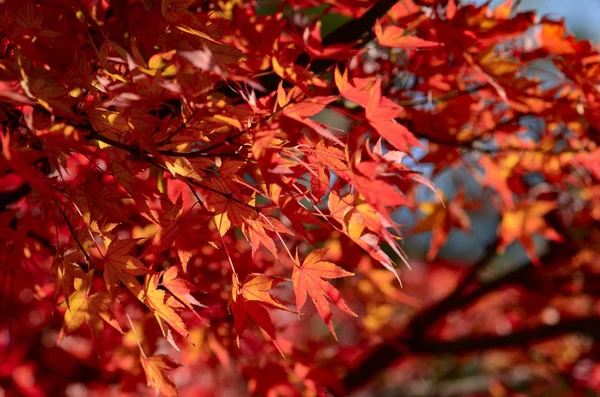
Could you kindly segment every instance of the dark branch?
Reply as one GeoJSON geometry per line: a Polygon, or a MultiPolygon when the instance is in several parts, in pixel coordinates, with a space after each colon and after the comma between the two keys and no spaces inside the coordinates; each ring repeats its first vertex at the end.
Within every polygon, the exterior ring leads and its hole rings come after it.
{"type": "MultiPolygon", "coordinates": [[[[475,265],[456,288],[459,292],[453,291],[449,296],[414,318],[406,328],[407,332],[403,333],[394,341],[382,344],[372,352],[356,367],[343,378],[348,392],[363,385],[394,362],[408,354],[454,353],[503,347],[516,344],[536,341],[571,332],[586,332],[590,330],[585,327],[576,327],[582,323],[576,321],[554,326],[542,326],[534,329],[525,330],[504,336],[469,337],[453,341],[441,341],[429,339],[426,334],[436,322],[456,310],[470,306],[487,294],[509,285],[530,283],[538,268],[529,262],[520,267],[468,291],[469,286],[474,282],[479,271],[493,256],[496,250],[491,245],[481,259],[475,265]]],[[[540,259],[546,268],[562,263],[576,252],[576,246],[568,246],[558,243],[552,243],[546,253],[540,259]]],[[[597,328],[600,323],[596,323],[597,328]]]]}
{"type": "Polygon", "coordinates": [[[62,208],[59,203],[55,200],[55,203],[59,210],[72,236],[86,259],[88,266],[92,265],[91,264],[91,258],[76,235],[75,229],[74,227],[69,220],[67,215],[62,208]]]}
{"type": "Polygon", "coordinates": [[[4,211],[9,205],[14,203],[18,201],[22,198],[26,196],[31,192],[31,188],[29,184],[25,183],[18,188],[12,191],[4,192],[0,194],[0,211],[4,211]]]}
{"type": "Polygon", "coordinates": [[[413,337],[424,337],[427,329],[439,319],[452,310],[457,308],[457,303],[462,301],[460,298],[469,286],[476,280],[479,273],[495,256],[499,241],[496,239],[487,247],[483,255],[469,270],[453,291],[445,298],[428,308],[420,312],[417,316],[413,318],[411,322],[407,328],[413,337]]]}
{"type": "MultiPolygon", "coordinates": [[[[360,47],[369,41],[374,37],[373,28],[376,20],[384,16],[389,10],[399,0],[380,0],[373,5],[366,13],[359,18],[349,21],[323,38],[323,46],[328,46],[336,44],[341,44],[350,43],[361,40],[355,47],[360,47]]],[[[260,77],[260,84],[266,89],[266,93],[276,90],[281,78],[277,75],[274,73],[260,77]]],[[[336,63],[336,60],[326,59],[320,59],[311,63],[309,70],[317,74],[321,73],[336,63]]],[[[310,58],[307,53],[303,53],[296,59],[296,64],[302,65],[306,65],[310,62],[310,58]]]]}
{"type": "Polygon", "coordinates": [[[415,355],[444,354],[456,354],[501,348],[518,347],[526,347],[534,343],[567,334],[576,333],[583,333],[595,337],[600,336],[600,316],[592,316],[566,320],[553,325],[542,325],[532,328],[525,329],[506,335],[488,335],[473,337],[468,337],[447,341],[432,339],[422,339],[402,338],[396,341],[395,345],[387,344],[381,345],[369,354],[368,358],[344,377],[344,389],[348,392],[359,388],[376,375],[394,363],[404,358],[415,355]]]}

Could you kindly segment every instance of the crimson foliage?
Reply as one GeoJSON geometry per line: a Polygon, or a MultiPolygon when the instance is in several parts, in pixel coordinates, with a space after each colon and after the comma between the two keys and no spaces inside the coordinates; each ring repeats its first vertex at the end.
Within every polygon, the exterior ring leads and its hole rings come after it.
{"type": "Polygon", "coordinates": [[[599,321],[600,119],[600,57],[595,46],[566,34],[563,22],[518,12],[510,0],[494,8],[444,0],[211,1],[183,0],[3,0],[0,4],[0,105],[2,155],[0,159],[0,349],[0,395],[129,395],[149,393],[146,384],[164,395],[345,395],[388,373],[384,387],[398,386],[408,394],[425,375],[431,390],[448,386],[435,379],[459,377],[465,368],[485,380],[483,389],[455,391],[459,394],[514,395],[525,386],[529,396],[549,391],[577,396],[586,389],[600,390],[595,340],[577,334],[593,334],[599,321]],[[431,233],[424,262],[402,237],[421,233],[431,233]],[[493,229],[488,242],[472,232],[476,215],[493,214],[483,225],[493,229]],[[480,257],[452,255],[452,240],[468,244],[480,257]],[[524,249],[527,262],[510,266],[509,246],[524,249]],[[454,353],[452,377],[439,368],[449,361],[431,357],[454,353]],[[417,219],[410,228],[399,224],[406,217],[417,219]]]}

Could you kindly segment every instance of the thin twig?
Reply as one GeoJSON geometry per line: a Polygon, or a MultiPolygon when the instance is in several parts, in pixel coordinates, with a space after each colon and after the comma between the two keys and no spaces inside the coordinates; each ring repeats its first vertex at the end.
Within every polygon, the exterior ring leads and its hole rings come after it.
{"type": "Polygon", "coordinates": [[[58,208],[63,218],[67,225],[72,236],[76,242],[81,251],[85,257],[88,265],[88,269],[89,271],[89,266],[91,266],[91,259],[89,255],[84,248],[82,244],[76,235],[73,225],[72,225],[63,209],[62,208],[56,200],[54,200],[56,205],[58,208]]]}

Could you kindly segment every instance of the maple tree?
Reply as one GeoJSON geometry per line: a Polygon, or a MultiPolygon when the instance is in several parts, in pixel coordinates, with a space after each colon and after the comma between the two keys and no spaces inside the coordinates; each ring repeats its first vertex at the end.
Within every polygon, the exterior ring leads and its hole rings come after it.
{"type": "Polygon", "coordinates": [[[145,395],[151,390],[164,395],[232,395],[289,396],[346,395],[366,387],[376,390],[398,387],[407,390],[425,376],[433,388],[466,372],[486,378],[483,390],[460,390],[454,395],[543,395],[578,396],[587,391],[600,392],[600,347],[594,339],[600,322],[600,132],[599,53],[595,46],[568,34],[564,22],[517,11],[518,2],[506,1],[497,6],[467,4],[458,0],[298,0],[276,1],[134,0],[0,0],[0,339],[0,395],[145,395]],[[419,256],[412,237],[430,232],[426,254],[419,256]],[[475,219],[492,214],[483,226],[489,239],[476,234],[475,219]],[[463,244],[475,255],[452,255],[452,246],[463,244]],[[511,249],[525,252],[521,263],[511,249]]]}

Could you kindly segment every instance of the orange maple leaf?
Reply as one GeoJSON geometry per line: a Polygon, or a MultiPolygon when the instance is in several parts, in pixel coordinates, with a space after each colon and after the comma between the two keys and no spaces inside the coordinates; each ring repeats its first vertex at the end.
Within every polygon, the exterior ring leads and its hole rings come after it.
{"type": "Polygon", "coordinates": [[[568,54],[572,54],[576,53],[576,49],[574,40],[572,36],[565,37],[566,29],[564,20],[556,21],[552,21],[545,18],[542,22],[542,26],[539,35],[540,46],[551,54],[561,55],[568,54]]]}
{"type": "Polygon", "coordinates": [[[403,152],[409,152],[411,147],[423,147],[418,139],[403,125],[394,121],[394,119],[403,110],[400,106],[383,99],[381,94],[382,82],[379,77],[373,86],[369,91],[367,105],[365,109],[366,117],[372,127],[376,130],[378,134],[389,142],[397,149],[403,152]]]}
{"type": "MultiPolygon", "coordinates": [[[[376,227],[375,219],[378,215],[374,210],[370,211],[371,206],[362,204],[355,206],[353,195],[349,195],[342,197],[338,196],[334,191],[331,191],[328,200],[328,207],[332,217],[342,225],[342,232],[363,249],[374,259],[380,263],[394,275],[401,285],[401,280],[393,262],[387,254],[383,251],[379,245],[381,237],[393,247],[393,236],[384,229],[380,227],[376,227]],[[361,212],[358,208],[363,207],[361,212]]],[[[398,254],[401,258],[405,258],[400,250],[398,254]]]]}
{"type": "Polygon", "coordinates": [[[179,267],[175,266],[171,266],[169,269],[161,273],[162,279],[160,284],[166,288],[176,298],[193,312],[200,320],[201,318],[192,306],[203,307],[207,307],[194,298],[190,293],[196,289],[191,283],[184,279],[178,277],[179,273],[179,267]]]}
{"type": "Polygon", "coordinates": [[[413,233],[420,233],[428,231],[432,232],[431,242],[430,247],[427,253],[427,259],[430,261],[434,259],[442,246],[444,245],[448,238],[452,228],[457,228],[464,231],[471,231],[471,225],[470,219],[466,210],[477,208],[476,203],[470,202],[465,202],[465,194],[462,189],[456,194],[455,198],[446,205],[444,202],[427,202],[420,204],[419,209],[427,215],[413,229],[413,233]]]}
{"type": "Polygon", "coordinates": [[[147,385],[155,388],[159,392],[168,397],[173,397],[178,396],[178,391],[173,381],[167,372],[180,366],[176,363],[167,355],[161,354],[155,356],[147,357],[143,356],[139,357],[147,379],[147,385]]]}
{"type": "Polygon", "coordinates": [[[504,206],[508,209],[513,209],[514,207],[513,193],[508,184],[508,178],[512,175],[516,162],[517,156],[512,156],[506,157],[501,160],[496,160],[488,156],[482,156],[478,162],[485,172],[485,177],[479,177],[483,185],[492,187],[499,195],[502,200],[504,206]]]}
{"type": "Polygon", "coordinates": [[[406,30],[396,26],[387,26],[384,30],[379,21],[377,21],[375,25],[375,33],[380,45],[393,48],[412,49],[425,49],[434,47],[443,46],[443,43],[434,42],[419,38],[420,37],[405,35],[406,30]]]}
{"type": "MultiPolygon", "coordinates": [[[[70,296],[74,289],[74,280],[83,278],[85,274],[82,268],[76,262],[84,258],[81,250],[66,252],[63,250],[59,250],[54,257],[52,264],[52,268],[56,275],[56,285],[55,295],[57,296],[60,292],[62,290],[65,296],[70,296]]],[[[66,301],[67,306],[69,306],[69,298],[66,301]]]]}
{"type": "Polygon", "coordinates": [[[161,210],[152,210],[151,213],[159,226],[157,231],[152,240],[153,244],[146,249],[144,254],[158,253],[167,250],[174,244],[184,272],[187,272],[187,266],[193,254],[193,250],[198,244],[198,239],[203,238],[191,228],[193,222],[198,221],[195,215],[183,210],[183,199],[181,193],[174,204],[167,200],[161,201],[161,210]]]}
{"type": "Polygon", "coordinates": [[[543,216],[558,206],[555,202],[543,201],[537,201],[535,202],[523,202],[518,204],[515,209],[504,213],[498,232],[500,240],[498,251],[503,252],[506,247],[515,241],[519,241],[534,264],[539,265],[540,261],[536,254],[535,249],[533,234],[537,233],[550,240],[557,241],[561,241],[562,237],[559,233],[547,224],[543,216]]]}
{"type": "MultiPolygon", "coordinates": [[[[292,280],[296,297],[297,310],[300,311],[306,302],[307,294],[311,297],[319,314],[330,330],[336,340],[338,339],[332,325],[332,313],[329,304],[328,299],[341,309],[353,316],[357,317],[357,314],[350,309],[341,296],[340,292],[323,279],[331,279],[352,276],[355,274],[346,271],[332,263],[320,260],[326,255],[328,249],[320,249],[312,252],[307,256],[301,265],[295,265],[293,271],[292,280]]],[[[299,263],[298,256],[295,261],[299,263]]]]}
{"type": "Polygon", "coordinates": [[[65,302],[67,309],[64,316],[63,326],[60,332],[57,344],[61,341],[66,334],[69,334],[78,329],[85,322],[90,330],[93,341],[98,341],[102,335],[103,328],[103,321],[107,323],[122,333],[120,326],[115,319],[111,309],[112,301],[109,294],[102,292],[90,295],[91,281],[93,277],[93,270],[81,278],[75,278],[74,283],[74,291],[65,302]]]}
{"type": "Polygon", "coordinates": [[[271,295],[268,291],[284,280],[277,277],[254,273],[248,275],[242,284],[240,284],[235,274],[233,275],[232,304],[232,308],[234,319],[234,324],[238,337],[238,345],[240,336],[248,326],[248,317],[253,321],[271,337],[275,342],[275,330],[274,325],[265,307],[269,307],[291,312],[271,295]]]}
{"type": "Polygon", "coordinates": [[[143,295],[143,300],[146,305],[154,314],[165,336],[168,336],[168,331],[166,331],[164,326],[163,321],[167,323],[171,328],[184,337],[188,338],[189,334],[183,321],[174,309],[179,309],[185,307],[176,298],[163,289],[158,289],[159,274],[153,274],[146,277],[145,292],[143,295]]]}
{"type": "Polygon", "coordinates": [[[105,261],[104,278],[108,291],[112,293],[119,287],[119,282],[123,283],[136,297],[140,298],[142,290],[140,283],[136,280],[136,276],[144,275],[152,272],[140,260],[128,254],[138,241],[129,239],[123,240],[114,239],[110,244],[104,257],[105,261]]]}
{"type": "Polygon", "coordinates": [[[382,82],[380,78],[375,79],[355,78],[350,83],[347,71],[342,74],[336,68],[334,76],[335,82],[342,96],[347,99],[357,103],[365,108],[365,115],[367,120],[371,126],[381,137],[385,139],[398,150],[405,152],[409,152],[411,147],[422,147],[422,145],[416,137],[403,125],[393,120],[402,112],[403,108],[382,94],[382,82]]]}

